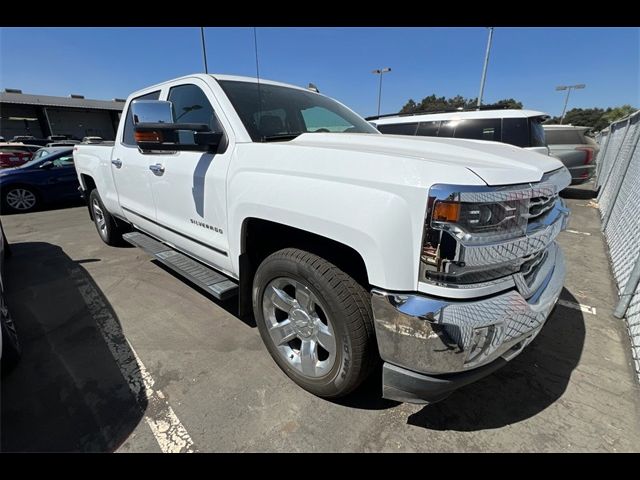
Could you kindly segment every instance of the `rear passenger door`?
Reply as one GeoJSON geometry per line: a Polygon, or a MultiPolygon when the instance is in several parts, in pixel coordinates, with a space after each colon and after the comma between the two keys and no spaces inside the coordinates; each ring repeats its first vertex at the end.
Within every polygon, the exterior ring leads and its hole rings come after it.
{"type": "MultiPolygon", "coordinates": [[[[111,160],[108,166],[112,173],[118,196],[118,201],[127,219],[136,226],[142,230],[153,235],[157,235],[156,213],[151,186],[151,182],[154,176],[149,167],[153,163],[150,155],[142,153],[135,142],[133,118],[131,112],[131,101],[127,107],[127,109],[122,137],[117,139],[114,146],[111,160]]],[[[160,95],[160,89],[131,100],[158,100],[160,95]]],[[[109,192],[100,192],[101,196],[109,192]]]]}

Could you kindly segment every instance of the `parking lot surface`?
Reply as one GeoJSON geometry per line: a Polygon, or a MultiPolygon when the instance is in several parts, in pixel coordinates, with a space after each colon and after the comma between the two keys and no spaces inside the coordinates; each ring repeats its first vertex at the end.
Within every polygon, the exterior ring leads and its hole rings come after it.
{"type": "Polygon", "coordinates": [[[567,200],[573,212],[568,230],[558,238],[566,255],[568,274],[561,300],[539,336],[523,353],[493,375],[460,390],[441,403],[425,406],[389,402],[380,398],[380,378],[374,376],[355,394],[337,403],[320,399],[299,388],[276,367],[261,341],[257,328],[237,318],[235,301],[220,303],[169,272],[137,248],[112,248],[102,243],[85,208],[79,207],[3,217],[2,221],[13,252],[6,269],[7,299],[25,350],[19,367],[2,381],[1,442],[2,451],[107,451],[130,452],[192,451],[345,451],[368,452],[388,451],[517,452],[560,451],[640,451],[640,389],[631,364],[629,341],[624,322],[610,315],[617,300],[597,211],[587,194],[581,197],[567,200]]]}

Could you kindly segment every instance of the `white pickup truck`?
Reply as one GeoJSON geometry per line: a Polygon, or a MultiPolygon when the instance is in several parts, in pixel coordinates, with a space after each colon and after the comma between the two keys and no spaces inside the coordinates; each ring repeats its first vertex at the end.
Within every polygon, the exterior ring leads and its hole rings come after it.
{"type": "Polygon", "coordinates": [[[558,160],[506,144],[475,140],[383,135],[346,106],[315,91],[266,80],[231,76],[194,74],[140,90],[128,98],[114,144],[79,145],[73,149],[78,178],[100,237],[111,246],[124,240],[139,247],[219,299],[238,295],[240,316],[253,315],[267,349],[280,368],[301,387],[324,398],[340,397],[354,390],[382,360],[384,398],[417,403],[439,402],[458,388],[487,375],[518,355],[541,330],[560,294],[566,272],[562,254],[554,239],[566,226],[569,213],[558,193],[570,183],[570,174],[558,160]]]}

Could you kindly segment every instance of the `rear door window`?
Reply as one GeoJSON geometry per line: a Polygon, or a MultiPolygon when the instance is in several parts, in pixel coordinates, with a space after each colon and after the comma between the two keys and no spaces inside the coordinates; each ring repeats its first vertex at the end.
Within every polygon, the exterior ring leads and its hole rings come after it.
{"type": "Polygon", "coordinates": [[[501,141],[501,123],[500,119],[471,119],[467,120],[461,120],[457,125],[455,129],[455,137],[460,138],[495,141],[501,141]]]}
{"type": "Polygon", "coordinates": [[[529,118],[530,126],[530,139],[531,147],[538,147],[547,145],[545,137],[545,132],[543,126],[538,118],[529,118]]]}
{"type": "Polygon", "coordinates": [[[417,136],[438,136],[438,132],[440,125],[441,121],[429,121],[425,122],[420,122],[417,131],[417,136]]]}
{"type": "Polygon", "coordinates": [[[417,121],[416,123],[406,123],[390,124],[378,125],[378,130],[383,133],[387,134],[404,135],[415,135],[418,125],[417,121]]]}
{"type": "Polygon", "coordinates": [[[440,126],[438,134],[439,137],[453,137],[456,127],[459,122],[458,120],[451,120],[449,121],[443,121],[440,126]]]}
{"type": "Polygon", "coordinates": [[[548,145],[562,145],[581,144],[586,143],[585,139],[580,131],[569,129],[563,130],[557,129],[546,129],[545,134],[546,140],[548,145]]]}
{"type": "Polygon", "coordinates": [[[529,140],[529,126],[527,118],[504,118],[502,122],[502,142],[521,147],[527,147],[531,146],[529,140]]]}

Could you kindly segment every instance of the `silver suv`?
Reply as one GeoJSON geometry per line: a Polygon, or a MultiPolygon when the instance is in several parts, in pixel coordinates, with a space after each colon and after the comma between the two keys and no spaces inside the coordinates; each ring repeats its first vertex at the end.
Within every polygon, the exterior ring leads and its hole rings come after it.
{"type": "Polygon", "coordinates": [[[551,155],[561,160],[571,173],[572,179],[572,184],[582,183],[587,181],[594,175],[596,157],[599,151],[599,147],[595,140],[589,136],[591,130],[590,127],[567,125],[543,125],[546,139],[551,155]]]}

